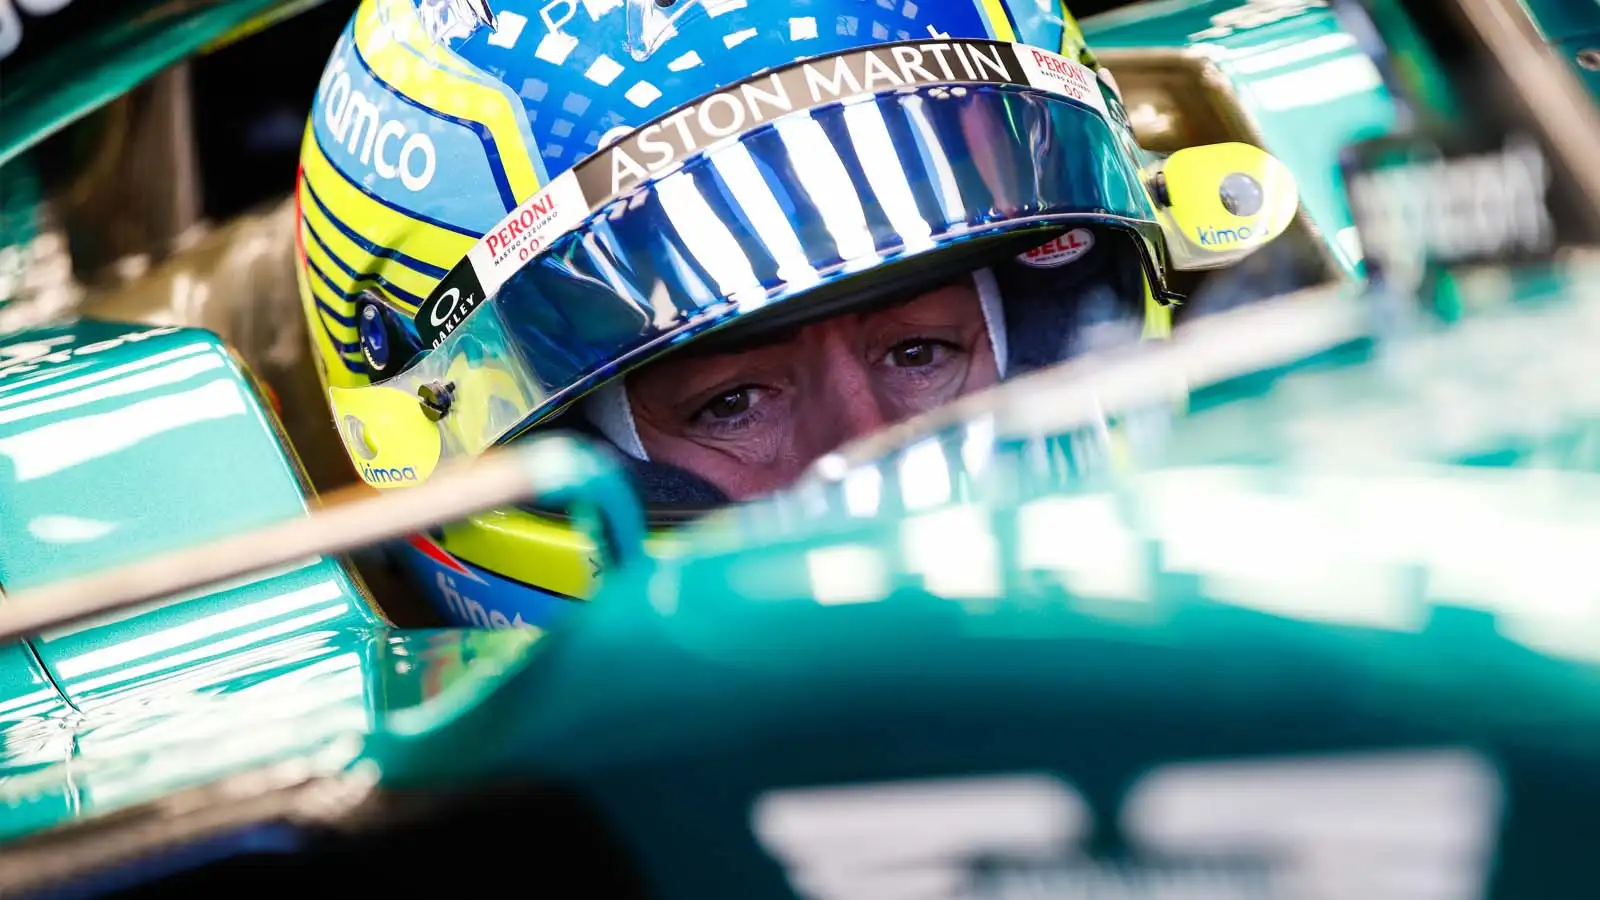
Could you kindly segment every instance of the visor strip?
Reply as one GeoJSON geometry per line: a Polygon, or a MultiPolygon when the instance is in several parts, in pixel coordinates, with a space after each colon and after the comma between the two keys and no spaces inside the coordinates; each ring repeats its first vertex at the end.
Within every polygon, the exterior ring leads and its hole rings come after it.
{"type": "Polygon", "coordinates": [[[890,91],[941,85],[998,84],[1042,90],[1066,98],[1110,118],[1100,81],[1092,69],[1057,53],[1005,41],[945,39],[896,42],[814,58],[744,79],[654,120],[567,170],[499,222],[454,266],[418,308],[414,321],[424,345],[434,349],[514,274],[563,235],[580,227],[592,214],[650,181],[671,172],[696,153],[754,130],[783,115],[890,91]]]}

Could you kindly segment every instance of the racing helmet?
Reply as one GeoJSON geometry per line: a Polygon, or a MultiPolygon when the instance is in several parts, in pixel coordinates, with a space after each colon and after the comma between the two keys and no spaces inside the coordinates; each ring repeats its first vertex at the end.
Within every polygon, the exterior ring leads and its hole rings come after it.
{"type": "MultiPolygon", "coordinates": [[[[1099,66],[1066,8],[1050,0],[538,0],[364,0],[337,43],[314,98],[297,184],[300,289],[335,423],[361,479],[383,490],[422,482],[446,458],[476,454],[538,428],[572,428],[607,440],[620,451],[658,522],[665,524],[728,499],[697,474],[649,458],[632,423],[624,382],[671,355],[726,349],[855,310],[889,308],[941,285],[963,283],[976,295],[1000,379],[1055,363],[1102,343],[1166,334],[1172,269],[1227,265],[1285,230],[1298,202],[1283,164],[1247,144],[1211,145],[1152,160],[1138,148],[1112,76],[1099,66]]],[[[483,515],[408,542],[399,555],[447,618],[466,625],[545,624],[588,595],[601,566],[598,547],[556,510],[514,508],[483,515]]]]}

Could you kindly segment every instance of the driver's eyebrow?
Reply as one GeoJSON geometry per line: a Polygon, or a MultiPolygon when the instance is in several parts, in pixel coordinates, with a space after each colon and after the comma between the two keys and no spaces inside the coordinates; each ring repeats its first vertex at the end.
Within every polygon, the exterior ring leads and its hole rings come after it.
{"type": "MultiPolygon", "coordinates": [[[[690,346],[681,351],[682,358],[699,359],[712,359],[729,357],[790,342],[811,322],[806,324],[782,327],[769,331],[760,331],[741,341],[739,347],[707,349],[690,346]]],[[[946,281],[921,287],[913,292],[888,301],[883,301],[865,308],[842,313],[840,315],[872,316],[906,306],[928,295],[952,286],[971,282],[972,275],[968,274],[946,281]]]]}
{"type": "Polygon", "coordinates": [[[710,349],[689,347],[682,352],[681,359],[716,359],[740,356],[750,352],[792,342],[805,326],[801,325],[784,327],[770,331],[759,332],[746,339],[741,339],[739,346],[735,347],[710,349]]]}

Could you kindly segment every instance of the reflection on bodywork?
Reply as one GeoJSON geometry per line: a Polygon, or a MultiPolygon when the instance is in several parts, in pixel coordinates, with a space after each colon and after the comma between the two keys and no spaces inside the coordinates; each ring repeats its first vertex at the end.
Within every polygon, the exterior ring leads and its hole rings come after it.
{"type": "MultiPolygon", "coordinates": [[[[0,440],[0,454],[12,460],[16,481],[23,482],[55,474],[78,464],[104,458],[135,445],[147,437],[172,431],[194,423],[246,414],[246,405],[237,387],[227,380],[216,380],[182,391],[130,405],[115,412],[55,425],[44,425],[0,440]]],[[[174,381],[191,377],[192,370],[166,374],[174,381]]],[[[77,395],[73,403],[89,402],[96,398],[77,395]]]]}
{"type": "MultiPolygon", "coordinates": [[[[217,641],[202,659],[147,644],[156,665],[121,669],[101,687],[79,678],[77,688],[93,691],[69,704],[53,690],[41,687],[0,703],[0,801],[11,810],[0,829],[6,837],[29,833],[82,816],[130,806],[232,773],[255,770],[281,760],[293,760],[303,776],[342,774],[361,754],[370,734],[396,727],[401,733],[478,701],[538,639],[532,630],[393,633],[346,627],[313,628],[274,638],[269,627],[256,629],[259,640],[244,648],[217,641]]],[[[121,644],[133,653],[138,639],[121,644]]]]}
{"type": "Polygon", "coordinates": [[[166,675],[137,679],[131,672],[123,687],[4,724],[5,757],[0,762],[0,794],[14,810],[23,803],[29,814],[6,818],[6,834],[25,833],[92,810],[116,808],[295,753],[325,772],[339,771],[361,749],[357,737],[373,725],[371,636],[355,631],[310,632],[233,654],[219,653],[209,663],[184,667],[180,658],[166,675]]]}

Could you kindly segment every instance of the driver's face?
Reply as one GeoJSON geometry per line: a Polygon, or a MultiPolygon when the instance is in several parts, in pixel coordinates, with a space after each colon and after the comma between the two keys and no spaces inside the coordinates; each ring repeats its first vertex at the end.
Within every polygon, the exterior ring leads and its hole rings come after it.
{"type": "Polygon", "coordinates": [[[847,313],[802,328],[780,341],[735,353],[667,358],[628,380],[627,390],[641,440],[651,459],[682,467],[710,481],[734,499],[746,499],[784,486],[794,480],[810,462],[847,441],[996,382],[999,376],[977,292],[969,280],[927,292],[904,304],[865,313],[847,313]]]}

